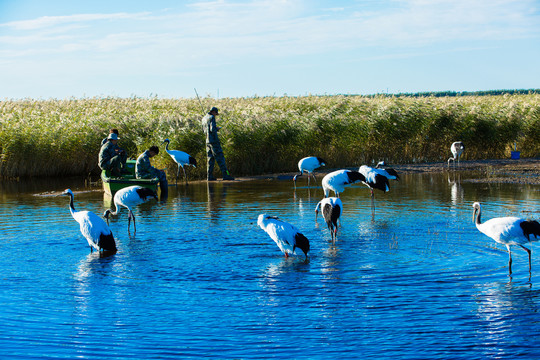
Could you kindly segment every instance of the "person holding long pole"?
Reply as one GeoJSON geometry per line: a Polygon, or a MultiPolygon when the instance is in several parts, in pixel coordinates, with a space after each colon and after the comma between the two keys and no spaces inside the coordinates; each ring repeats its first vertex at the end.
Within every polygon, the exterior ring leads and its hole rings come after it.
{"type": "Polygon", "coordinates": [[[219,115],[219,111],[217,107],[213,107],[201,120],[204,132],[206,136],[207,164],[207,181],[215,181],[216,179],[213,175],[214,167],[216,160],[222,173],[223,180],[234,180],[227,169],[224,155],[218,135],[219,128],[216,124],[216,116],[219,115]]]}

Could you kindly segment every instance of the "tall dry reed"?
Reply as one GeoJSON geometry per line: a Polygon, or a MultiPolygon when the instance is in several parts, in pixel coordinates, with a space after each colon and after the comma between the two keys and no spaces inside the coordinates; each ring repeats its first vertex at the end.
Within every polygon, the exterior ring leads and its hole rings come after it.
{"type": "MultiPolygon", "coordinates": [[[[231,172],[236,175],[248,175],[296,170],[296,163],[301,157],[315,155],[325,158],[331,168],[356,166],[383,159],[392,163],[435,161],[445,160],[450,156],[449,145],[458,139],[466,144],[465,159],[508,158],[515,142],[523,157],[537,157],[540,153],[540,94],[518,95],[446,97],[395,97],[329,96],[202,99],[206,108],[220,107],[219,125],[223,126],[220,137],[231,172]]],[[[0,177],[53,176],[98,174],[97,159],[101,141],[107,134],[109,128],[119,128],[121,145],[133,158],[152,145],[160,145],[165,138],[171,139],[170,148],[183,150],[195,157],[200,165],[198,169],[190,170],[190,177],[204,177],[206,160],[204,137],[200,126],[201,106],[196,99],[120,98],[93,98],[57,100],[17,100],[0,102],[0,177]]],[[[154,160],[155,166],[167,169],[172,177],[177,167],[163,150],[154,160]]]]}

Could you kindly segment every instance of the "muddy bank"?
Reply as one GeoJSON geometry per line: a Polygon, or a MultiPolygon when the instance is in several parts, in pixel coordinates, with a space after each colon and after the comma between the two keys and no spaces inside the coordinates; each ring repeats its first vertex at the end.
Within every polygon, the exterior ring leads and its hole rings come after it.
{"type": "MultiPolygon", "coordinates": [[[[446,162],[423,163],[413,164],[399,164],[391,165],[398,173],[403,174],[419,173],[452,172],[466,172],[475,171],[480,173],[479,178],[462,180],[466,182],[499,183],[512,183],[535,184],[540,185],[540,158],[535,159],[520,159],[516,160],[510,159],[482,160],[477,160],[461,161],[459,166],[449,168],[446,162]]],[[[266,179],[271,180],[286,180],[291,179],[296,173],[282,173],[280,174],[272,174],[249,177],[241,177],[236,180],[243,181],[266,179]]],[[[326,174],[337,169],[323,169],[316,170],[316,175],[319,180],[326,174]]]]}
{"type": "Polygon", "coordinates": [[[436,163],[397,165],[394,168],[399,172],[406,173],[452,172],[462,172],[475,171],[481,174],[480,178],[464,180],[466,182],[499,183],[509,183],[540,184],[540,159],[520,159],[516,160],[510,159],[499,159],[495,160],[479,160],[461,161],[459,165],[454,168],[452,164],[449,168],[447,163],[440,162],[436,163]]]}

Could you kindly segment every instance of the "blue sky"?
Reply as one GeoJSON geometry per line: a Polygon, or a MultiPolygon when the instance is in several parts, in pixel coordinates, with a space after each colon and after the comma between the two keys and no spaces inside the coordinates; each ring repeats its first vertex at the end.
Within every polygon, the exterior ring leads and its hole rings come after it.
{"type": "Polygon", "coordinates": [[[463,91],[502,89],[540,88],[540,0],[309,0],[125,1],[82,1],[0,0],[0,99],[94,97],[110,96],[127,97],[194,97],[194,87],[202,96],[236,97],[323,94],[362,94],[452,90],[463,91]]]}

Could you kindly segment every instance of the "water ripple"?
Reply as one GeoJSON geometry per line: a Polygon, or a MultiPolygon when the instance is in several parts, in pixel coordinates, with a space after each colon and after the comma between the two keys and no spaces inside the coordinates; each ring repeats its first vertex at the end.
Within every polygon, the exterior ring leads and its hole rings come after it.
{"type": "MultiPolygon", "coordinates": [[[[540,259],[533,254],[533,272],[529,276],[526,252],[514,251],[513,277],[508,276],[506,249],[479,233],[472,222],[472,201],[483,201],[487,218],[517,213],[538,214],[538,191],[518,191],[512,184],[484,189],[468,183],[450,183],[443,175],[407,176],[387,194],[377,193],[373,211],[367,188],[360,186],[348,188],[342,195],[345,207],[337,242],[332,245],[329,232],[320,217],[316,223],[314,209],[322,194],[320,189],[299,187],[294,191],[289,182],[260,182],[229,184],[194,184],[171,189],[168,200],[148,203],[136,208],[137,233],[127,231],[127,212],[123,211],[109,223],[118,243],[119,253],[105,258],[91,252],[70,214],[65,198],[6,195],[0,208],[0,236],[2,243],[0,306],[0,357],[28,359],[101,358],[275,358],[329,359],[351,357],[395,358],[537,358],[540,354],[540,347],[533,341],[540,333],[537,323],[540,300],[537,288],[540,259]],[[295,224],[311,241],[310,259],[285,258],[270,238],[256,226],[256,218],[263,211],[295,224]]],[[[99,192],[76,193],[76,207],[101,214],[111,204],[99,192]]]]}

